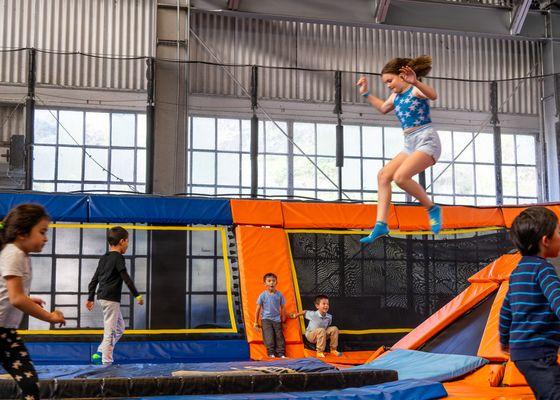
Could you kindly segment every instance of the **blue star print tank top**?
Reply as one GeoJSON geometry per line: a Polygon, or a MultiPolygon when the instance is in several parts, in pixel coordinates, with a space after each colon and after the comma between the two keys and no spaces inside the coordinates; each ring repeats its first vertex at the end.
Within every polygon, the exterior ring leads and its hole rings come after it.
{"type": "Polygon", "coordinates": [[[394,109],[403,129],[421,126],[431,123],[430,114],[430,108],[428,103],[428,99],[416,97],[413,93],[414,86],[410,86],[405,92],[397,94],[394,100],[394,109]]]}

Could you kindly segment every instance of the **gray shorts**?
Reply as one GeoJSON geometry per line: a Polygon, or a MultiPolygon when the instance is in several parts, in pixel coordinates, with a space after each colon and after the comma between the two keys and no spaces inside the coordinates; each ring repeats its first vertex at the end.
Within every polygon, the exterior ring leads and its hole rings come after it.
{"type": "Polygon", "coordinates": [[[410,133],[404,135],[404,147],[403,151],[407,154],[411,154],[415,151],[420,151],[427,154],[433,158],[436,163],[441,155],[441,144],[439,136],[431,124],[427,124],[410,133]]]}

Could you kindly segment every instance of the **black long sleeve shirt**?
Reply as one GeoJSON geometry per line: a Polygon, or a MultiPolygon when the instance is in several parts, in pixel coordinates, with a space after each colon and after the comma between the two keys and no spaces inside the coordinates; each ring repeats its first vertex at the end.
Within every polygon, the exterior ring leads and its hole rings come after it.
{"type": "Polygon", "coordinates": [[[122,286],[123,281],[127,285],[132,295],[136,298],[139,294],[132,280],[128,274],[126,269],[125,260],[122,254],[116,251],[110,251],[101,257],[95,273],[88,287],[88,300],[93,302],[97,286],[99,285],[97,292],[97,298],[100,299],[118,302],[121,302],[122,286]]]}

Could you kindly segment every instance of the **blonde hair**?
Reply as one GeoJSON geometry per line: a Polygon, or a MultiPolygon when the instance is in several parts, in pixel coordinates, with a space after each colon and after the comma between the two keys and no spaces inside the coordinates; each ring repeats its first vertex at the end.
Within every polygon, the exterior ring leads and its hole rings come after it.
{"type": "Polygon", "coordinates": [[[386,73],[398,75],[400,74],[400,70],[404,67],[407,66],[411,67],[415,72],[418,78],[426,77],[431,70],[432,66],[432,60],[431,56],[426,55],[422,55],[418,57],[413,59],[409,58],[395,58],[389,61],[382,69],[381,74],[386,74],[386,73]]]}

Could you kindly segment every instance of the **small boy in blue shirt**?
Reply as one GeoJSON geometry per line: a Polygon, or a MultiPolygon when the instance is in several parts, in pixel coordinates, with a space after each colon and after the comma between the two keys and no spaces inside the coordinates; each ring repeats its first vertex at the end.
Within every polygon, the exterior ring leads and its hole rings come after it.
{"type": "Polygon", "coordinates": [[[285,299],[281,292],[276,289],[277,279],[276,275],[272,273],[268,273],[263,276],[263,281],[266,286],[266,290],[261,293],[257,300],[257,304],[254,327],[256,329],[262,328],[262,333],[263,339],[267,352],[269,358],[274,358],[276,357],[285,358],[285,341],[282,329],[282,325],[285,321],[285,299]],[[259,325],[259,317],[262,321],[259,325]]]}
{"type": "Polygon", "coordinates": [[[330,340],[330,353],[336,356],[341,356],[341,353],[337,350],[339,331],[337,327],[332,325],[332,315],[327,313],[329,309],[329,298],[325,295],[317,295],[313,301],[317,311],[304,310],[298,313],[291,313],[289,318],[296,318],[304,315],[306,319],[310,321],[306,329],[305,335],[308,341],[316,344],[317,357],[324,358],[327,339],[330,340]]]}
{"type": "Polygon", "coordinates": [[[537,399],[560,399],[560,367],[557,361],[557,356],[560,344],[560,280],[555,269],[545,258],[550,257],[557,257],[560,250],[560,234],[557,216],[551,211],[543,207],[529,207],[515,218],[510,231],[512,241],[523,256],[515,270],[510,274],[509,287],[501,309],[499,327],[500,343],[504,351],[509,351],[511,359],[526,379],[537,399]]]}

